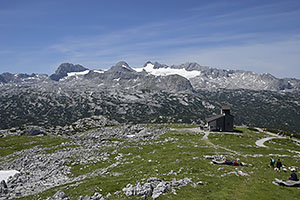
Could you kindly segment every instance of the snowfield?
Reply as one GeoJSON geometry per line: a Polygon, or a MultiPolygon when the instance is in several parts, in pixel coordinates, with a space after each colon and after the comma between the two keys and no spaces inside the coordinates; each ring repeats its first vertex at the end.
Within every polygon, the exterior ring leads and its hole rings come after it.
{"type": "Polygon", "coordinates": [[[86,71],[78,72],[72,72],[66,74],[70,77],[71,76],[76,76],[88,74],[90,70],[84,70],[86,71]]]}
{"type": "Polygon", "coordinates": [[[184,77],[188,79],[193,78],[200,75],[202,73],[199,71],[195,71],[197,70],[191,71],[187,71],[186,69],[182,69],[164,68],[154,69],[154,65],[152,63],[148,63],[145,67],[139,68],[134,68],[134,70],[138,72],[142,72],[144,70],[149,73],[156,76],[165,76],[172,75],[176,74],[184,77]]]}

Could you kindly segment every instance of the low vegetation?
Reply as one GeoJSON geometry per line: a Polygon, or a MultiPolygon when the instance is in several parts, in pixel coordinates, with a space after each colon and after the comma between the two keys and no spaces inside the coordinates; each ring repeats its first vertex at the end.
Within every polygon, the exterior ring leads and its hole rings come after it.
{"type": "Polygon", "coordinates": [[[293,137],[300,139],[300,133],[298,133],[286,131],[281,130],[277,129],[266,128],[265,130],[270,132],[273,133],[277,134],[277,133],[284,136],[293,137]]]}
{"type": "MultiPolygon", "coordinates": [[[[19,198],[23,200],[28,199],[44,199],[52,195],[59,190],[63,191],[72,199],[76,199],[81,195],[91,195],[98,192],[104,195],[111,194],[110,199],[140,199],[136,196],[128,197],[121,191],[129,183],[135,185],[137,181],[146,180],[151,177],[157,177],[164,180],[181,179],[187,177],[196,182],[203,181],[203,185],[190,185],[176,189],[176,194],[170,192],[165,195],[161,195],[158,199],[239,199],[247,200],[258,199],[299,199],[299,189],[278,186],[271,183],[275,178],[288,179],[289,172],[277,172],[269,167],[269,157],[280,158],[285,166],[300,166],[300,155],[289,150],[299,150],[299,146],[288,139],[276,139],[265,143],[269,148],[255,147],[255,141],[268,135],[257,131],[253,128],[238,128],[239,132],[234,134],[230,133],[211,133],[206,141],[202,139],[203,135],[197,132],[191,132],[183,128],[192,128],[197,126],[185,124],[172,124],[167,126],[173,129],[156,139],[147,141],[110,140],[121,144],[115,149],[99,148],[99,153],[109,152],[109,160],[92,163],[71,166],[71,176],[76,177],[106,168],[107,173],[87,178],[81,181],[55,187],[35,195],[19,198]],[[228,159],[238,158],[243,162],[248,163],[248,166],[232,166],[212,164],[211,160],[204,157],[208,155],[224,155],[228,159]],[[242,176],[231,172],[241,171],[248,175],[242,176]],[[114,163],[114,167],[108,168],[114,163]]],[[[45,136],[41,137],[6,137],[0,139],[0,156],[4,156],[23,149],[31,148],[38,145],[45,147],[55,146],[65,141],[65,139],[45,136]]],[[[62,149],[56,147],[44,153],[50,153],[62,149]]],[[[68,148],[76,148],[76,146],[68,146],[68,148]]]]}
{"type": "Polygon", "coordinates": [[[19,151],[26,149],[29,149],[37,146],[43,148],[49,147],[53,147],[60,144],[64,142],[68,142],[69,140],[61,138],[62,137],[41,136],[31,137],[33,136],[7,136],[9,137],[4,137],[0,138],[0,145],[1,149],[0,153],[0,157],[8,155],[13,153],[19,151]]]}

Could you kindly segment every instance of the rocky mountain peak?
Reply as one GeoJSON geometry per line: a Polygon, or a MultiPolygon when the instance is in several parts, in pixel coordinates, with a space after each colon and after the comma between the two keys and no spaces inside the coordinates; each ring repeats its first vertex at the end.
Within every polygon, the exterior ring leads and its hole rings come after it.
{"type": "Polygon", "coordinates": [[[263,79],[272,80],[276,79],[276,77],[275,77],[269,73],[264,73],[260,75],[263,79]]]}
{"type": "Polygon", "coordinates": [[[186,69],[188,71],[206,71],[210,69],[211,68],[207,66],[203,66],[195,62],[187,62],[187,63],[179,65],[172,65],[171,68],[178,69],[186,69]]]}
{"type": "Polygon", "coordinates": [[[168,68],[169,66],[165,64],[161,64],[157,62],[155,62],[153,68],[155,69],[164,68],[168,68]]]}
{"type": "Polygon", "coordinates": [[[43,80],[47,78],[47,75],[41,74],[37,74],[33,73],[30,75],[31,74],[20,73],[14,74],[7,72],[0,74],[0,83],[5,83],[3,84],[10,83],[17,83],[30,82],[39,81],[43,80]]]}
{"type": "Polygon", "coordinates": [[[125,61],[121,61],[119,62],[114,66],[113,66],[107,71],[112,72],[118,71],[123,72],[133,72],[136,70],[133,70],[125,61]]]}
{"type": "Polygon", "coordinates": [[[70,63],[63,63],[60,65],[59,66],[55,72],[55,73],[50,76],[50,79],[57,81],[58,81],[62,78],[68,75],[67,74],[67,73],[74,72],[81,72],[89,69],[87,68],[86,68],[78,64],[75,65],[70,63]]]}
{"type": "MultiPolygon", "coordinates": [[[[254,72],[241,70],[231,70],[221,69],[204,66],[194,62],[188,62],[183,64],[170,66],[156,62],[147,61],[143,67],[137,68],[132,68],[124,61],[120,61],[106,71],[92,70],[88,71],[88,69],[78,64],[62,63],[50,77],[53,81],[58,81],[65,77],[64,82],[71,83],[81,82],[76,79],[84,80],[89,84],[94,84],[94,82],[110,87],[126,88],[130,87],[147,88],[157,88],[165,90],[172,84],[187,85],[182,88],[189,88],[188,84],[181,84],[185,82],[173,81],[178,79],[164,78],[164,81],[156,83],[156,77],[160,76],[165,77],[171,75],[178,75],[187,79],[195,90],[208,90],[213,91],[220,88],[225,89],[238,89],[261,90],[265,90],[283,92],[292,92],[300,90],[300,80],[287,78],[282,79],[275,77],[269,73],[259,74],[254,72]],[[162,84],[165,81],[173,83],[168,84],[162,84]]],[[[34,74],[30,75],[26,74],[18,74],[4,73],[0,75],[0,84],[4,85],[12,83],[24,83],[28,84],[45,81],[50,81],[47,75],[34,74]]]]}
{"type": "Polygon", "coordinates": [[[155,65],[150,61],[147,61],[144,65],[143,67],[145,67],[149,64],[155,65]]]}
{"type": "Polygon", "coordinates": [[[119,62],[114,65],[116,66],[123,67],[127,67],[125,68],[129,67],[128,63],[127,63],[124,61],[119,61],[119,62]]]}
{"type": "Polygon", "coordinates": [[[12,80],[14,75],[8,72],[6,72],[1,74],[0,75],[0,82],[7,83],[12,80]]]}
{"type": "Polygon", "coordinates": [[[79,72],[84,71],[89,69],[87,68],[86,68],[81,65],[77,64],[75,65],[71,63],[63,63],[60,65],[59,66],[55,72],[55,74],[62,74],[72,72],[79,72]]]}

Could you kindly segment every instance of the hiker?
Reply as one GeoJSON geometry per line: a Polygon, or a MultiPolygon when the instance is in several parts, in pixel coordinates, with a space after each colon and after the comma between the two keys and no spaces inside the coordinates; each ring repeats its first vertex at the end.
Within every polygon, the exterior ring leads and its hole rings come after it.
{"type": "Polygon", "coordinates": [[[239,161],[240,161],[238,158],[234,160],[225,160],[224,164],[229,165],[239,165],[239,161]]]}
{"type": "Polygon", "coordinates": [[[229,165],[233,165],[233,161],[231,160],[226,160],[225,159],[224,164],[229,165]]]}
{"type": "Polygon", "coordinates": [[[292,171],[292,172],[289,178],[289,180],[298,181],[297,174],[295,172],[296,170],[294,168],[290,170],[292,171]]]}
{"type": "Polygon", "coordinates": [[[240,160],[238,159],[236,160],[226,160],[222,161],[212,160],[212,161],[214,164],[223,165],[223,164],[226,165],[243,166],[247,166],[247,163],[240,162],[240,160]]]}
{"type": "Polygon", "coordinates": [[[274,168],[275,163],[275,159],[271,157],[270,162],[270,167],[274,168]]]}
{"type": "Polygon", "coordinates": [[[276,166],[280,172],[281,166],[282,168],[282,163],[281,162],[279,158],[276,164],[276,166]]]}
{"type": "Polygon", "coordinates": [[[239,161],[240,161],[238,157],[237,160],[236,158],[233,162],[233,165],[239,165],[239,161]]]}

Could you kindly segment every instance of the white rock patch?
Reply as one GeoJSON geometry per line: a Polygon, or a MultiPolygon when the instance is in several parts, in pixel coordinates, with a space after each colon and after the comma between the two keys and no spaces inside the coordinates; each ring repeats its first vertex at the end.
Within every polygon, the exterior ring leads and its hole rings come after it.
{"type": "Polygon", "coordinates": [[[3,180],[5,180],[6,183],[7,181],[10,176],[14,176],[15,174],[20,173],[19,171],[15,170],[0,170],[0,182],[3,180]]]}

